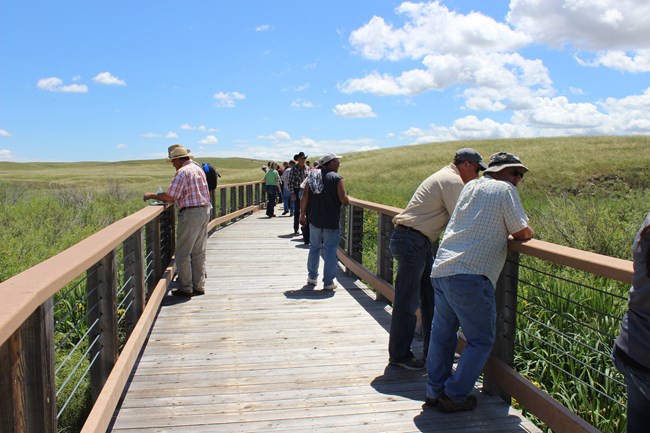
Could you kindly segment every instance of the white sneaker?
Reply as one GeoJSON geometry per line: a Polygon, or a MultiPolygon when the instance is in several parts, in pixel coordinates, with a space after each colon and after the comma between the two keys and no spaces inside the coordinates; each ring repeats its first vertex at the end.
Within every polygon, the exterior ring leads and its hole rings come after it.
{"type": "Polygon", "coordinates": [[[308,278],[307,280],[307,284],[310,285],[316,286],[317,284],[317,280],[315,279],[308,278]]]}
{"type": "Polygon", "coordinates": [[[324,290],[335,290],[337,288],[337,284],[333,282],[329,285],[323,287],[324,290]]]}

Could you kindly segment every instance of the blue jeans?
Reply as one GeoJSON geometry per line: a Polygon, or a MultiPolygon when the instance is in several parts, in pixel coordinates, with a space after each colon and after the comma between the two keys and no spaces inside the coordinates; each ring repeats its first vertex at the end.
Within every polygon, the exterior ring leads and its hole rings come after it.
{"type": "Polygon", "coordinates": [[[420,306],[423,335],[423,357],[426,358],[433,311],[433,290],[430,276],[434,253],[429,238],[417,232],[396,227],[392,234],[389,245],[392,256],[397,260],[397,270],[395,282],[395,296],[391,321],[389,339],[389,362],[396,362],[410,360],[414,355],[411,349],[411,344],[415,334],[417,320],[416,311],[420,306]]]}
{"type": "Polygon", "coordinates": [[[274,214],[274,210],[277,198],[278,187],[273,185],[266,185],[265,187],[268,201],[267,204],[266,215],[270,217],[274,214]]]}
{"type": "Polygon", "coordinates": [[[285,212],[290,211],[292,215],[294,211],[294,203],[291,199],[291,191],[285,187],[283,187],[283,196],[282,194],[283,202],[283,211],[285,212]]]}
{"type": "Polygon", "coordinates": [[[613,354],[613,360],[616,367],[623,375],[626,383],[628,400],[627,403],[627,427],[626,432],[631,433],[646,432],[648,429],[648,424],[647,417],[650,412],[650,372],[637,369],[629,365],[623,360],[616,356],[615,351],[613,354]]]}
{"type": "Polygon", "coordinates": [[[426,393],[427,397],[439,397],[443,391],[452,401],[460,403],[470,394],[491,352],[495,337],[496,310],[494,288],[490,280],[481,275],[458,274],[446,277],[432,279],[435,296],[435,306],[430,339],[429,351],[427,359],[428,383],[426,393]],[[452,375],[452,368],[457,339],[459,325],[468,343],[458,362],[456,371],[452,375]]]}
{"type": "Polygon", "coordinates": [[[332,284],[336,273],[337,263],[337,249],[340,237],[340,229],[322,229],[310,224],[310,245],[307,264],[308,272],[308,278],[316,280],[318,277],[318,272],[321,250],[324,263],[323,274],[323,282],[325,286],[332,284]]]}

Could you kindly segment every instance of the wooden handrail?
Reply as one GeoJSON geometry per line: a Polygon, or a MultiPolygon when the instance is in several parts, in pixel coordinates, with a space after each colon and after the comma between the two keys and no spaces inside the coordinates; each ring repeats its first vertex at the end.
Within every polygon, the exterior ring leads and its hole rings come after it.
{"type": "Polygon", "coordinates": [[[32,313],[59,290],[76,278],[118,246],[126,239],[146,224],[156,218],[165,208],[164,206],[149,206],[116,222],[102,230],[74,245],[64,251],[5,281],[0,284],[0,297],[4,300],[0,305],[0,345],[4,344],[8,339],[29,317],[32,313]]]}

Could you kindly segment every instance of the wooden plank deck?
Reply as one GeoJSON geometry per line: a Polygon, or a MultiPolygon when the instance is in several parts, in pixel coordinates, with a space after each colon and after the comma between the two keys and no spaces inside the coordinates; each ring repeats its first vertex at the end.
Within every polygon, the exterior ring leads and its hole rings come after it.
{"type": "Polygon", "coordinates": [[[443,414],[435,409],[422,409],[426,380],[425,372],[410,372],[387,366],[387,348],[390,307],[380,301],[357,280],[339,272],[337,276],[339,287],[335,292],[322,291],[322,282],[315,288],[305,285],[307,250],[298,236],[294,236],[289,216],[269,219],[259,212],[212,234],[208,243],[208,278],[206,295],[188,300],[166,296],[155,324],[108,431],[117,432],[515,432],[539,431],[518,412],[497,398],[475,391],[479,401],[478,409],[468,413],[443,414]]]}

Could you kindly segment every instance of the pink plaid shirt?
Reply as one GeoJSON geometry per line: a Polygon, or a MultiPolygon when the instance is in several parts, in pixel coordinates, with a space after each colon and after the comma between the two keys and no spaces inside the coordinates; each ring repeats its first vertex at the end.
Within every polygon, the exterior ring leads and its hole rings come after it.
{"type": "Polygon", "coordinates": [[[166,193],[171,196],[179,209],[187,207],[204,206],[208,206],[210,202],[210,195],[205,175],[203,169],[189,159],[176,173],[169,186],[166,193]]]}

